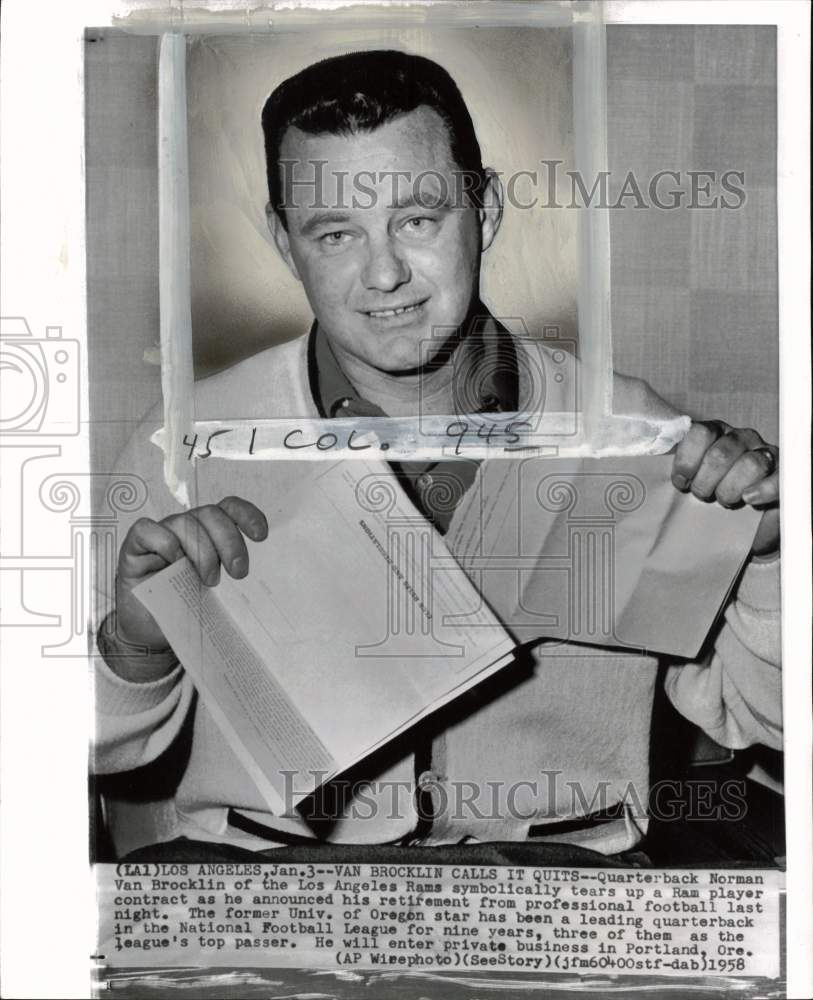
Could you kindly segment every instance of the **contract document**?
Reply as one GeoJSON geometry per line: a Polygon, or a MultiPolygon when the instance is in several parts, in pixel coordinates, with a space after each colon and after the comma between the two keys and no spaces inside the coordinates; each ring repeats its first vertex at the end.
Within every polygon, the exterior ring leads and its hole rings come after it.
{"type": "Polygon", "coordinates": [[[447,550],[443,539],[411,504],[386,464],[357,461],[329,465],[305,463],[269,474],[263,496],[252,496],[268,517],[269,535],[263,543],[249,544],[250,570],[245,580],[234,580],[222,572],[218,586],[205,588],[189,560],[182,559],[143,583],[134,591],[158,622],[233,749],[276,815],[286,815],[315,789],[511,661],[514,643],[447,550]]]}
{"type": "Polygon", "coordinates": [[[680,492],[671,484],[672,455],[617,458],[562,459],[538,458],[487,461],[479,467],[476,481],[455,512],[445,540],[481,594],[519,643],[541,638],[633,648],[690,659],[698,655],[750,551],[762,513],[746,506],[731,510],[680,492]]]}

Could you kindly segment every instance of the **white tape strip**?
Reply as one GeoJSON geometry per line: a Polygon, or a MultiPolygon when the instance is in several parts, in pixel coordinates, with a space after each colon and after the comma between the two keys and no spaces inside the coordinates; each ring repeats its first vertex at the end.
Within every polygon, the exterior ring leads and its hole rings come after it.
{"type": "Polygon", "coordinates": [[[187,138],[186,57],[186,37],[179,34],[166,34],[161,37],[159,56],[158,97],[159,256],[160,330],[164,419],[170,445],[165,451],[164,474],[168,488],[183,505],[190,506],[189,466],[178,446],[193,422],[194,374],[192,347],[189,201],[187,138]]]}
{"type": "Polygon", "coordinates": [[[457,456],[475,459],[535,455],[566,457],[602,457],[664,454],[683,438],[691,423],[687,415],[663,421],[639,416],[611,416],[600,419],[589,442],[583,440],[573,414],[545,414],[532,427],[527,414],[500,414],[497,420],[480,414],[466,417],[318,419],[280,419],[195,422],[193,432],[173,440],[174,431],[166,426],[155,432],[150,440],[167,454],[179,458],[189,466],[211,458],[243,461],[349,459],[357,458],[396,461],[426,461],[457,456]]]}

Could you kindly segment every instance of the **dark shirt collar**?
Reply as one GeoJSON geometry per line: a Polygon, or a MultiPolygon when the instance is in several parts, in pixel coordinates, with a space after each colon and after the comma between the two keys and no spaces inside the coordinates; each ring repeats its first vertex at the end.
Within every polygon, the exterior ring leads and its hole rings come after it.
{"type": "MultiPolygon", "coordinates": [[[[456,414],[480,412],[515,412],[518,408],[519,383],[516,350],[510,332],[495,320],[481,304],[469,322],[470,333],[455,351],[454,395],[456,414]]],[[[323,417],[348,416],[387,416],[382,409],[361,397],[344,372],[327,337],[315,320],[309,333],[308,362],[310,389],[319,414],[323,417]]]]}

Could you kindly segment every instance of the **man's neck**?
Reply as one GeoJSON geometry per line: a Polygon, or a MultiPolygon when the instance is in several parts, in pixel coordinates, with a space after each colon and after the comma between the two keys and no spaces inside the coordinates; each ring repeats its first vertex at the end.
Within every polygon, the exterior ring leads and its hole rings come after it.
{"type": "Polygon", "coordinates": [[[348,378],[361,396],[378,406],[387,414],[393,416],[416,416],[419,410],[424,414],[445,414],[454,412],[453,376],[457,365],[455,359],[457,352],[467,350],[465,340],[443,351],[435,363],[421,370],[404,373],[392,373],[375,369],[337,347],[333,348],[337,360],[348,378]]]}

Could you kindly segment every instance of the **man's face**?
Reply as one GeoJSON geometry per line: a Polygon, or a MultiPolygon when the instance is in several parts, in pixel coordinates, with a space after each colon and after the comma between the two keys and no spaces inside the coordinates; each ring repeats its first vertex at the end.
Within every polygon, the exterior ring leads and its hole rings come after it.
{"type": "Polygon", "coordinates": [[[283,136],[280,160],[289,165],[284,171],[287,232],[272,211],[268,219],[278,247],[294,274],[301,280],[315,316],[333,345],[367,365],[385,372],[409,371],[428,359],[420,346],[435,335],[439,348],[445,338],[437,330],[461,325],[478,290],[480,254],[492,241],[499,223],[499,204],[479,210],[460,198],[461,174],[452,157],[447,130],[437,112],[422,106],[371,132],[347,135],[310,135],[292,127],[283,136]],[[320,178],[321,189],[315,188],[314,178],[320,178]]]}

